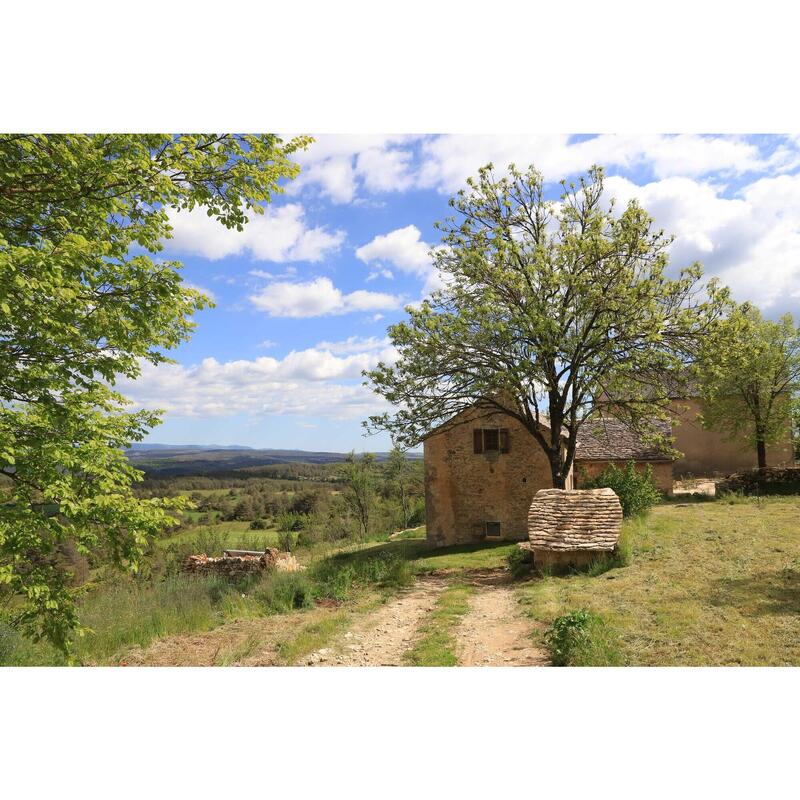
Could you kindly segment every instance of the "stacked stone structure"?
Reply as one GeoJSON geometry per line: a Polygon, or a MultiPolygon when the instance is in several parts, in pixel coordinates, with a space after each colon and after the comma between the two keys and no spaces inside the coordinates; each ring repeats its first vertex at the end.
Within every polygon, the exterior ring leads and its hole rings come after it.
{"type": "Polygon", "coordinates": [[[622,520],[622,510],[620,502],[614,491],[608,488],[587,490],[544,489],[537,492],[531,504],[528,515],[529,542],[525,544],[525,549],[532,550],[536,566],[579,566],[615,549],[619,540],[622,520]]]}

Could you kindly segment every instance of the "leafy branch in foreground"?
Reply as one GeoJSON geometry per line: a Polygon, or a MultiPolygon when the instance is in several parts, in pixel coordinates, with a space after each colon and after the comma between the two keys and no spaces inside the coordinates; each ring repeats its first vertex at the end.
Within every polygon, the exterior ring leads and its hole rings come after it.
{"type": "Polygon", "coordinates": [[[125,413],[126,402],[112,387],[119,376],[137,378],[143,361],[155,364],[169,360],[162,353],[190,337],[193,313],[209,304],[207,297],[181,283],[179,262],[154,258],[171,234],[170,215],[200,207],[223,225],[240,230],[298,170],[290,155],[310,142],[305,136],[286,143],[274,135],[26,135],[0,134],[0,589],[29,634],[47,638],[66,653],[78,625],[68,575],[59,557],[61,549],[72,543],[84,554],[101,547],[113,564],[136,570],[148,537],[170,524],[170,513],[183,509],[184,500],[137,500],[131,486],[142,476],[128,465],[122,450],[160,421],[154,412],[125,413]]]}

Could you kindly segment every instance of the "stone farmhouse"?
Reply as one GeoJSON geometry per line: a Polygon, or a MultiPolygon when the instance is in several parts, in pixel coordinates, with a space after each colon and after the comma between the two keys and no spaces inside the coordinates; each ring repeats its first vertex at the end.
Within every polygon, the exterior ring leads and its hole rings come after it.
{"type": "MultiPolygon", "coordinates": [[[[427,539],[434,546],[497,540],[525,540],[528,534],[528,513],[533,497],[538,490],[553,487],[548,460],[543,450],[520,422],[500,413],[488,415],[473,408],[466,411],[431,432],[424,440],[427,539]]],[[[698,419],[699,403],[695,399],[675,398],[673,402],[674,425],[665,425],[664,434],[672,434],[675,445],[684,455],[676,460],[643,441],[621,421],[607,417],[589,424],[580,433],[573,469],[565,488],[580,488],[581,476],[594,477],[611,463],[621,466],[632,460],[638,469],[652,468],[655,482],[665,494],[671,493],[674,478],[689,476],[711,477],[756,467],[755,449],[748,445],[727,442],[720,434],[703,429],[698,419]]],[[[778,467],[794,466],[790,429],[787,423],[786,441],[768,449],[769,465],[778,467]]]]}

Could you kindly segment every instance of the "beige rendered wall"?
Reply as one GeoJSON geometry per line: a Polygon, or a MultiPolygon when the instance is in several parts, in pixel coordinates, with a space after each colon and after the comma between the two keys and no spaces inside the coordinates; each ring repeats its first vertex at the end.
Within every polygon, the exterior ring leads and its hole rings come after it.
{"type": "MultiPolygon", "coordinates": [[[[666,494],[671,494],[673,486],[673,467],[672,462],[635,462],[636,471],[644,471],[649,463],[652,468],[653,479],[660,490],[666,494]]],[[[589,478],[594,478],[612,463],[621,468],[625,466],[628,462],[624,460],[603,461],[599,460],[576,460],[574,472],[576,484],[576,488],[581,488],[581,476],[585,474],[589,478]]]]}
{"type": "MultiPolygon", "coordinates": [[[[677,421],[673,428],[676,449],[685,454],[673,463],[673,472],[676,477],[690,476],[709,477],[724,475],[757,467],[756,449],[748,443],[731,442],[720,433],[704,429],[698,418],[701,408],[698,400],[681,400],[672,402],[677,421]]],[[[790,426],[788,421],[784,440],[773,446],[767,448],[767,464],[772,467],[788,467],[794,465],[790,426]]]]}
{"type": "Polygon", "coordinates": [[[475,419],[475,414],[469,412],[459,419],[472,420],[431,436],[424,443],[427,539],[434,546],[484,541],[484,523],[488,521],[500,522],[502,540],[523,540],[527,538],[527,515],[533,496],[541,488],[552,488],[550,468],[545,453],[527,430],[517,421],[500,414],[475,419]],[[509,429],[510,453],[473,453],[473,429],[479,427],[500,427],[509,429]]]}

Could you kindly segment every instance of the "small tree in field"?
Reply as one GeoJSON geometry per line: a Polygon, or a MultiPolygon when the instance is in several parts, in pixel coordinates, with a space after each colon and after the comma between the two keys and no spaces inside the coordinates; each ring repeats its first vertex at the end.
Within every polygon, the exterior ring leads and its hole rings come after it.
{"type": "Polygon", "coordinates": [[[691,266],[673,278],[667,274],[669,238],[652,229],[652,219],[634,201],[618,216],[603,200],[603,171],[596,166],[576,184],[564,184],[560,204],[546,200],[543,178],[533,167],[523,174],[511,166],[509,177],[496,179],[489,164],[450,202],[458,216],[442,222],[443,244],[432,256],[445,286],[417,309],[409,308],[409,321],[390,327],[389,334],[400,355],[395,365],[382,364],[367,374],[374,390],[398,407],[396,414],[370,417],[368,429],[389,431],[401,446],[414,446],[434,427],[473,407],[483,416],[500,412],[518,420],[548,455],[554,486],[563,488],[573,463],[579,430],[586,420],[608,409],[649,438],[659,439],[654,420],[667,418],[669,399],[664,380],[690,362],[699,338],[725,301],[726,293],[713,283],[700,287],[700,265],[691,266]]]}
{"type": "Polygon", "coordinates": [[[391,496],[396,497],[399,503],[402,517],[402,524],[404,528],[408,527],[411,514],[411,489],[414,478],[414,471],[403,450],[395,446],[390,452],[386,468],[387,487],[391,496]]]}
{"type": "Polygon", "coordinates": [[[745,302],[716,325],[713,334],[706,339],[697,364],[697,374],[703,406],[702,419],[704,426],[720,431],[732,440],[748,440],[756,451],[759,470],[766,468],[766,447],[787,436],[791,425],[795,397],[800,388],[800,333],[789,313],[777,321],[765,320],[755,306],[745,302]]]}
{"type": "Polygon", "coordinates": [[[370,523],[375,506],[376,494],[376,485],[374,465],[374,455],[367,453],[362,454],[359,459],[352,451],[348,456],[342,474],[345,484],[343,497],[348,509],[352,512],[357,522],[361,538],[366,539],[370,530],[370,523]]]}

